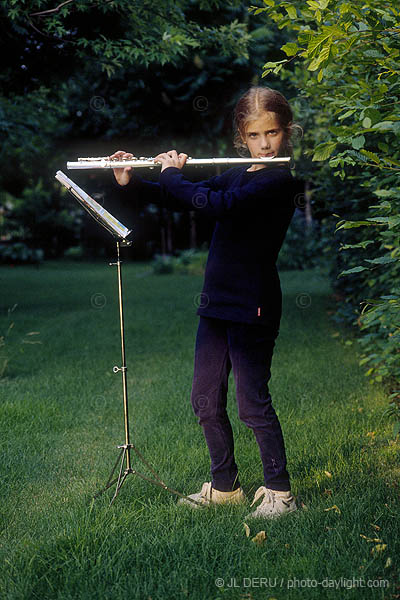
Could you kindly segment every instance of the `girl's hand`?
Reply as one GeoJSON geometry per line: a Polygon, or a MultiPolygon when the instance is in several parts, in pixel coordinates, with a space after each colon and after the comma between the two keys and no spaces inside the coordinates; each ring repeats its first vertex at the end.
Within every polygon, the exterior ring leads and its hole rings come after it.
{"type": "Polygon", "coordinates": [[[184,153],[177,154],[176,150],[172,150],[165,153],[161,153],[154,158],[154,161],[162,164],[161,172],[167,168],[172,166],[181,169],[185,165],[188,155],[184,153]]]}
{"type": "MultiPolygon", "coordinates": [[[[131,179],[133,175],[133,168],[130,166],[122,168],[117,168],[113,169],[114,175],[119,185],[123,186],[128,184],[131,179]]],[[[120,160],[129,159],[135,159],[133,154],[122,151],[117,151],[112,155],[107,158],[112,159],[116,159],[120,160]]]]}

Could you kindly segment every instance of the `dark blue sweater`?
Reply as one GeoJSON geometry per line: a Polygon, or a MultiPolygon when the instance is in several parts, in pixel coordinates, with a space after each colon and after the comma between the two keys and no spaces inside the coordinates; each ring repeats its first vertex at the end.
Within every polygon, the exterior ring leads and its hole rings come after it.
{"type": "Polygon", "coordinates": [[[295,181],[287,167],[266,168],[248,172],[246,167],[231,168],[221,175],[196,183],[188,181],[179,168],[169,167],[161,173],[158,183],[148,182],[135,175],[125,190],[176,211],[194,211],[208,216],[216,221],[208,256],[202,293],[199,296],[197,315],[246,323],[279,326],[282,308],[282,296],[279,278],[275,263],[295,209],[294,198],[296,191],[295,181]]]}

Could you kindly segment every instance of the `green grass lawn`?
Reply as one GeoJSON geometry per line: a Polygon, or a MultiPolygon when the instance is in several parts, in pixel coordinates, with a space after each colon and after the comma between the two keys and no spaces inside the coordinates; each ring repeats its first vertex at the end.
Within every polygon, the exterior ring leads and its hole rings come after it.
{"type": "MultiPolygon", "coordinates": [[[[243,523],[250,506],[196,510],[176,505],[176,497],[136,476],[130,474],[111,508],[112,489],[93,502],[92,495],[104,486],[118,454],[117,445],[124,442],[121,376],[111,369],[121,363],[116,270],[105,263],[79,264],[56,262],[39,267],[0,268],[1,310],[0,335],[14,322],[0,351],[0,370],[6,358],[10,360],[0,384],[1,475],[0,600],[92,599],[127,600],[193,599],[200,600],[322,598],[399,598],[399,490],[398,443],[391,439],[391,423],[381,416],[388,403],[382,388],[370,384],[358,365],[357,343],[346,343],[341,330],[328,318],[330,288],[326,279],[312,271],[281,273],[284,311],[273,359],[270,391],[284,431],[292,488],[302,509],[274,521],[249,522],[251,533],[247,538],[243,523]],[[261,546],[251,540],[262,529],[267,535],[261,546]]],[[[131,439],[169,486],[187,494],[196,491],[210,478],[208,453],[190,402],[196,323],[196,295],[201,291],[202,277],[178,275],[153,276],[147,264],[124,264],[123,268],[131,439]]],[[[230,377],[229,404],[242,487],[250,500],[262,482],[262,468],[253,434],[236,416],[234,381],[230,377]]],[[[148,473],[132,453],[134,469],[148,473]]]]}

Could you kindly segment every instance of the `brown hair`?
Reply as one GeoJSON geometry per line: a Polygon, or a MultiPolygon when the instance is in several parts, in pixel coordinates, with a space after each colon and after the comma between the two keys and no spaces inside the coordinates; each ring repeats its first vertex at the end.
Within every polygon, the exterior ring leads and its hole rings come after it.
{"type": "Polygon", "coordinates": [[[301,130],[300,126],[293,124],[293,114],[290,105],[284,96],[279,92],[267,87],[260,87],[256,86],[250,88],[238,101],[234,110],[234,146],[242,156],[247,147],[244,141],[247,126],[250,122],[259,118],[266,112],[272,112],[276,113],[280,126],[284,132],[284,137],[280,152],[280,156],[292,156],[293,152],[293,147],[290,139],[295,127],[301,130]]]}

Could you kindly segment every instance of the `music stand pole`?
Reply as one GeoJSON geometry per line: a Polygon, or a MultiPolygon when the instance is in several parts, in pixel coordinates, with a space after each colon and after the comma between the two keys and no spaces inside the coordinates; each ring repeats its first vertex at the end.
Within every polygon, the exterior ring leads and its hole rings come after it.
{"type": "Polygon", "coordinates": [[[113,497],[110,504],[112,504],[128,475],[132,473],[130,451],[132,447],[130,443],[129,420],[127,383],[127,371],[125,347],[124,320],[123,303],[122,274],[120,254],[120,249],[121,243],[118,239],[116,243],[117,253],[117,261],[109,264],[112,266],[117,266],[118,284],[119,311],[120,321],[121,349],[121,367],[115,366],[112,368],[114,373],[122,372],[123,402],[125,443],[117,448],[122,449],[116,464],[112,471],[107,484],[103,491],[109,488],[115,483],[117,483],[116,489],[113,497]],[[117,465],[121,457],[122,457],[119,475],[116,480],[110,481],[117,465]],[[125,470],[123,471],[124,462],[126,463],[125,470]]]}
{"type": "Polygon", "coordinates": [[[149,482],[159,486],[165,490],[187,500],[196,505],[202,505],[199,502],[166,485],[148,462],[135,446],[130,441],[128,403],[127,378],[127,370],[125,348],[124,319],[123,304],[122,270],[120,256],[120,246],[129,246],[130,242],[117,240],[117,261],[114,263],[110,263],[110,266],[117,266],[120,326],[121,344],[121,358],[122,362],[121,367],[115,366],[112,368],[114,373],[122,372],[123,402],[125,441],[124,444],[117,446],[120,452],[108,479],[106,486],[94,495],[95,499],[115,484],[116,486],[115,491],[110,503],[112,505],[126,479],[130,474],[134,474],[149,482]],[[131,457],[130,453],[131,449],[135,452],[141,461],[149,470],[152,474],[154,478],[149,477],[132,468],[131,463],[131,457]],[[113,475],[120,461],[120,467],[118,477],[113,479],[113,475]]]}

